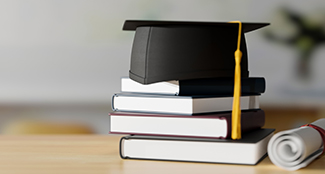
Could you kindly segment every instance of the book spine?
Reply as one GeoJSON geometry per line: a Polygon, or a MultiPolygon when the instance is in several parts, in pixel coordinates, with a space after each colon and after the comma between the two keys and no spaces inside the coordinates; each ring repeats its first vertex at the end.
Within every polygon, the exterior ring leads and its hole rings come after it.
{"type": "Polygon", "coordinates": [[[119,96],[117,95],[119,94],[115,94],[112,96],[111,107],[113,111],[117,111],[117,108],[115,108],[114,103],[115,97],[119,96]]]}
{"type": "MultiPolygon", "coordinates": [[[[180,80],[179,83],[180,91],[179,95],[182,96],[203,95],[232,95],[233,93],[234,79],[230,78],[222,78],[220,79],[204,79],[184,80],[180,80]]],[[[266,85],[265,83],[265,79],[263,78],[243,78],[242,81],[242,88],[241,86],[242,92],[241,90],[242,95],[258,95],[265,92],[266,85]]]]}
{"type": "Polygon", "coordinates": [[[127,138],[129,137],[123,137],[120,139],[119,146],[119,154],[122,159],[128,159],[128,158],[126,155],[125,157],[123,152],[124,146],[124,141],[129,139],[127,138]]]}

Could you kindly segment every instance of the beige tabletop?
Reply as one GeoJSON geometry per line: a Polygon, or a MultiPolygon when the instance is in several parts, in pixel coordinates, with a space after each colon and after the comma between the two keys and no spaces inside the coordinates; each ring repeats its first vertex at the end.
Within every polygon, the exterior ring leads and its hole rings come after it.
{"type": "Polygon", "coordinates": [[[310,174],[317,173],[325,174],[325,156],[312,162],[307,168],[292,172],[286,171],[277,167],[270,162],[269,158],[266,158],[256,166],[214,164],[179,162],[153,161],[147,160],[122,160],[118,155],[119,136],[81,135],[42,135],[16,136],[2,135],[0,138],[0,173],[8,174],[13,173],[29,173],[33,174],[40,173],[53,173],[57,174],[74,173],[83,174],[81,173],[104,174],[118,174],[122,173],[126,174],[137,173],[135,174],[158,173],[196,174],[211,173],[228,173],[230,174],[239,173],[243,174],[248,173],[261,173],[265,174],[272,173],[280,174],[285,173],[306,173],[310,174]]]}

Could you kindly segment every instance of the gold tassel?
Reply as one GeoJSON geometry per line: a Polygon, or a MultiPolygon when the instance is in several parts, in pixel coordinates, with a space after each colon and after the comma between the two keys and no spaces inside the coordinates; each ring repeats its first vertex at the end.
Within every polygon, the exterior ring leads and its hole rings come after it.
{"type": "Polygon", "coordinates": [[[240,51],[241,33],[242,27],[242,23],[239,21],[233,21],[229,23],[237,23],[239,24],[238,35],[237,45],[237,49],[234,54],[235,58],[235,69],[234,88],[233,104],[232,111],[232,131],[231,138],[234,139],[241,139],[241,111],[240,106],[241,86],[241,69],[240,65],[242,56],[242,52],[240,51]]]}

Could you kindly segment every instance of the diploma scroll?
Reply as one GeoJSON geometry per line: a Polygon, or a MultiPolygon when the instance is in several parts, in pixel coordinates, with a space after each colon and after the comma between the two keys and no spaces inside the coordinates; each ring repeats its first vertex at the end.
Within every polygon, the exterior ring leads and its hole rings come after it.
{"type": "MultiPolygon", "coordinates": [[[[292,171],[305,167],[317,157],[322,154],[323,148],[323,142],[322,138],[320,134],[315,128],[307,127],[302,127],[294,129],[283,131],[276,134],[271,138],[268,144],[268,154],[271,161],[276,165],[284,169],[292,171]]],[[[320,119],[310,124],[315,125],[325,130],[325,119],[320,119]]]]}

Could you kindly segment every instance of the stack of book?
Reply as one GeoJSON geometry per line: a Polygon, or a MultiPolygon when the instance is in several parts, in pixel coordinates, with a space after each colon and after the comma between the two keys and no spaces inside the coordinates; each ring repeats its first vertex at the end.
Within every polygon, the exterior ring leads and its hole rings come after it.
{"type": "Polygon", "coordinates": [[[264,113],[259,107],[259,97],[265,90],[265,78],[249,78],[247,49],[244,32],[245,33],[270,25],[266,23],[200,22],[178,21],[148,21],[128,20],[124,23],[123,30],[135,32],[131,55],[129,78],[122,78],[122,92],[113,96],[112,105],[114,112],[110,114],[110,133],[121,134],[130,134],[120,140],[120,154],[121,158],[201,162],[248,164],[257,164],[266,154],[268,140],[272,135],[273,129],[262,129],[265,121],[264,113]],[[235,141],[230,138],[232,122],[237,124],[235,128],[241,129],[242,135],[237,129],[238,136],[234,136],[235,141]],[[234,121],[231,114],[234,100],[234,112],[241,110],[241,121],[237,123],[240,119],[240,114],[234,114],[234,121]],[[234,87],[237,89],[234,94],[234,87]]]}
{"type": "Polygon", "coordinates": [[[146,85],[141,84],[128,78],[121,78],[121,93],[115,94],[112,99],[112,108],[114,112],[110,113],[110,134],[129,134],[129,136],[122,137],[120,143],[120,156],[125,159],[143,159],[198,162],[221,163],[248,164],[253,165],[257,163],[266,156],[266,146],[273,133],[274,129],[263,129],[265,118],[264,112],[259,107],[259,97],[265,90],[265,78],[258,78],[249,77],[247,78],[242,78],[241,115],[241,121],[242,139],[238,140],[234,140],[230,139],[231,133],[231,114],[233,98],[233,90],[234,82],[233,78],[216,78],[183,80],[153,83],[146,85]]]}

